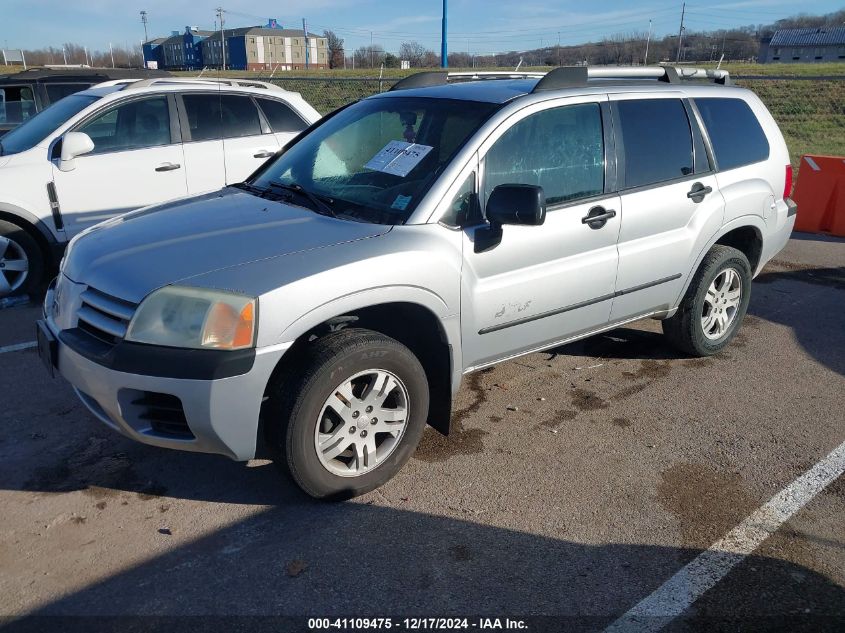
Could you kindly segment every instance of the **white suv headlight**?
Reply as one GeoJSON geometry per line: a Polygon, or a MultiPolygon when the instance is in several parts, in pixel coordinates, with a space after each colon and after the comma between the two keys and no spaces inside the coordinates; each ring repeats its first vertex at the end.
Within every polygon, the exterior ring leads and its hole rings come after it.
{"type": "Polygon", "coordinates": [[[126,337],[128,341],[184,348],[237,350],[254,346],[255,335],[256,299],[228,292],[176,286],[167,286],[152,293],[144,299],[131,320],[126,337]]]}

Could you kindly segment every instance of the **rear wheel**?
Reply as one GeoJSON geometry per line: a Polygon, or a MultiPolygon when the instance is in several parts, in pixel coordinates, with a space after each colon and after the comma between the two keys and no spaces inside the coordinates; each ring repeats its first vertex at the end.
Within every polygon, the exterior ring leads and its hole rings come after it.
{"type": "Polygon", "coordinates": [[[676,314],[662,322],[663,332],[672,344],[682,351],[695,356],[705,356],[717,353],[730,343],[740,326],[750,300],[751,270],[748,260],[742,252],[731,247],[716,245],[710,250],[696,273],[676,314]]]}
{"type": "Polygon", "coordinates": [[[279,459],[299,486],[310,495],[319,498],[348,498],[362,494],[381,486],[398,472],[414,451],[423,431],[428,411],[429,395],[426,375],[417,358],[404,346],[389,337],[364,329],[350,329],[330,334],[314,342],[306,352],[303,361],[278,378],[272,389],[267,421],[279,459]]]}
{"type": "Polygon", "coordinates": [[[10,222],[0,220],[0,297],[28,294],[37,290],[41,284],[45,268],[44,261],[44,254],[35,239],[23,228],[10,222]]]}

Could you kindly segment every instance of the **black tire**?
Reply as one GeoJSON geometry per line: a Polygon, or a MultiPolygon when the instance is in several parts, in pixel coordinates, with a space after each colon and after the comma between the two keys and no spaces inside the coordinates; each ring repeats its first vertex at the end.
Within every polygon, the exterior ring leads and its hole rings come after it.
{"type": "Polygon", "coordinates": [[[307,494],[320,499],[348,499],[376,489],[395,475],[412,455],[424,430],[429,408],[429,388],[425,372],[419,361],[410,350],[395,340],[379,333],[363,329],[347,329],[324,336],[311,343],[297,362],[279,374],[271,385],[265,422],[269,441],[276,455],[276,461],[307,494]],[[344,380],[371,369],[381,369],[390,372],[402,381],[409,398],[406,426],[395,447],[380,464],[358,476],[344,477],[333,473],[320,462],[315,445],[315,432],[324,403],[344,380]]]}
{"type": "Polygon", "coordinates": [[[752,273],[748,258],[740,251],[731,247],[716,244],[707,254],[693,278],[676,314],[662,321],[662,327],[664,334],[672,345],[681,351],[694,356],[709,356],[717,353],[729,344],[738,330],[747,310],[751,292],[752,273]],[[710,339],[705,334],[701,319],[705,309],[705,297],[710,286],[721,273],[730,268],[737,272],[741,282],[741,291],[740,302],[736,312],[726,331],[718,339],[710,339]]]}
{"type": "MultiPolygon", "coordinates": [[[[9,293],[0,288],[0,299],[4,296],[28,295],[37,293],[43,284],[43,279],[46,267],[44,254],[38,243],[25,229],[11,222],[0,220],[0,236],[7,238],[23,250],[28,260],[29,268],[22,284],[9,293]]],[[[4,274],[12,276],[0,270],[0,274],[4,274]]]]}

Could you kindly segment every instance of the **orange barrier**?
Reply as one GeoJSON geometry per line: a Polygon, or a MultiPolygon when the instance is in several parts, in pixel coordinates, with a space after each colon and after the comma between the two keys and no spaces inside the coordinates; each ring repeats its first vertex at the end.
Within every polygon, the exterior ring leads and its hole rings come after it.
{"type": "Polygon", "coordinates": [[[807,155],[802,157],[797,181],[792,197],[798,205],[798,212],[794,230],[818,233],[826,233],[845,238],[845,157],[815,156],[807,155]]]}

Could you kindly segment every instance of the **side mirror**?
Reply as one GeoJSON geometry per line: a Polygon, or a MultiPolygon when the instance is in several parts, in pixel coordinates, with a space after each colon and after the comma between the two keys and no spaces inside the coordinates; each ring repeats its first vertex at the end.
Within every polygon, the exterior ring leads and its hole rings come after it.
{"type": "Polygon", "coordinates": [[[92,140],[87,134],[80,132],[67,132],[62,139],[61,155],[59,165],[60,171],[71,171],[75,168],[74,159],[78,156],[91,152],[95,146],[92,140]]]}
{"type": "Polygon", "coordinates": [[[486,215],[489,225],[476,231],[474,251],[478,253],[491,249],[501,242],[503,232],[502,225],[508,224],[512,225],[535,226],[544,224],[546,213],[546,204],[543,188],[539,186],[520,184],[503,184],[494,188],[486,205],[486,215]]]}
{"type": "Polygon", "coordinates": [[[520,225],[541,225],[545,222],[546,206],[543,188],[539,186],[520,184],[503,184],[494,188],[487,203],[486,214],[489,223],[520,225]]]}

